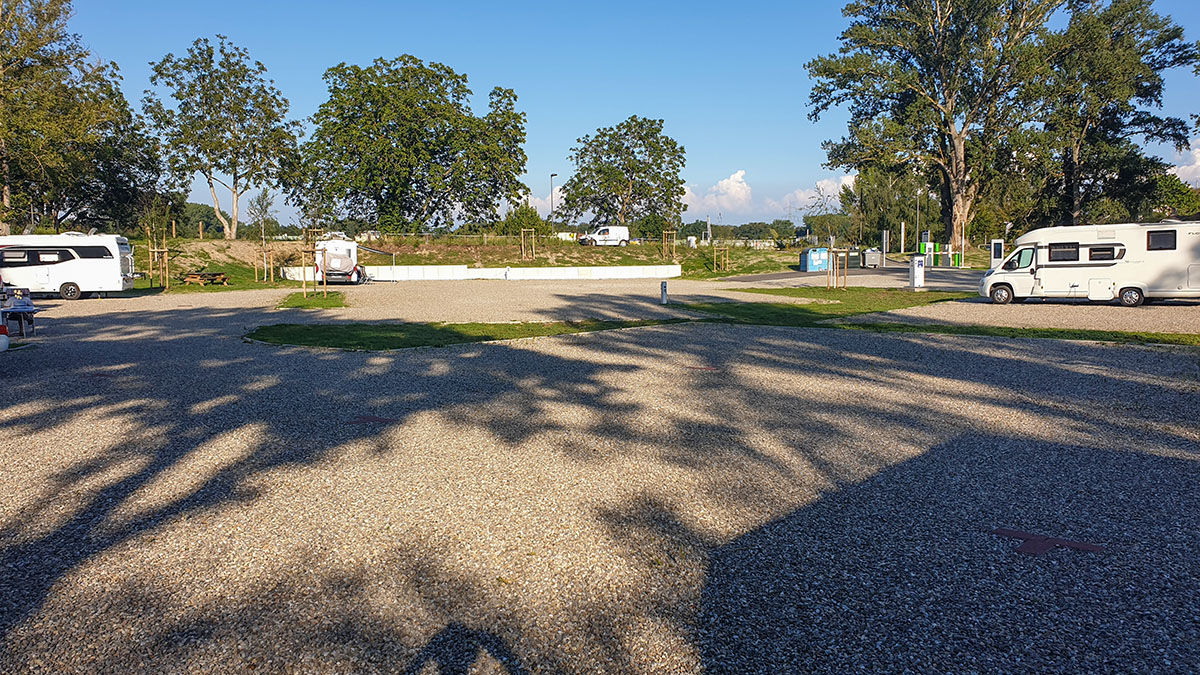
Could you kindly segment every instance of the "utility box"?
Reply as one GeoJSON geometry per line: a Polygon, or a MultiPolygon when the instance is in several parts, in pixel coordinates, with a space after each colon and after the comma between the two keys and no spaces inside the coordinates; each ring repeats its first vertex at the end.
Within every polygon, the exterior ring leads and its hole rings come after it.
{"type": "Polygon", "coordinates": [[[861,268],[876,268],[882,266],[883,254],[879,249],[868,249],[860,251],[859,262],[861,268]]]}
{"type": "Polygon", "coordinates": [[[822,247],[816,247],[804,250],[800,257],[800,263],[801,271],[805,272],[826,271],[829,269],[829,249],[822,247]]]}
{"type": "Polygon", "coordinates": [[[1005,256],[1003,239],[992,239],[989,246],[990,252],[990,267],[995,268],[1001,264],[1005,256]]]}
{"type": "Polygon", "coordinates": [[[909,287],[914,290],[925,287],[925,257],[922,255],[917,255],[912,257],[910,264],[910,280],[909,287]]]}

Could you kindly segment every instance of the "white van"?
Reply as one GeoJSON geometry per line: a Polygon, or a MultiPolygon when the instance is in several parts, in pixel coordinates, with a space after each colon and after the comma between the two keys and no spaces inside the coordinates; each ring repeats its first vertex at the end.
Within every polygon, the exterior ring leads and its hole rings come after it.
{"type": "Polygon", "coordinates": [[[134,284],[133,250],[126,238],[114,235],[87,235],[76,231],[55,235],[15,235],[0,237],[0,277],[5,285],[27,288],[34,294],[56,294],[66,300],[74,300],[96,292],[114,292],[132,289],[134,284]]]}
{"type": "Polygon", "coordinates": [[[979,285],[980,294],[1001,305],[1031,297],[1085,299],[1095,301],[1119,300],[1122,305],[1133,307],[1154,298],[1200,298],[1200,223],[1167,223],[1070,226],[1044,228],[1031,231],[1017,239],[1012,252],[1001,265],[985,274],[979,285]]]}
{"type": "Polygon", "coordinates": [[[579,244],[584,245],[627,246],[629,242],[629,228],[626,226],[603,226],[590,233],[583,235],[579,240],[579,244]]]}

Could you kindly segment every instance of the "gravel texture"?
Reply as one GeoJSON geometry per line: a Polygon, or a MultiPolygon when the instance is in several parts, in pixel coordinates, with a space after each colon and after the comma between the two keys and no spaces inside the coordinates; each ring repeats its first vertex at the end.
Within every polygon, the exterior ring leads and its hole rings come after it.
{"type": "Polygon", "coordinates": [[[852,317],[842,320],[847,322],[970,325],[978,325],[1025,328],[1035,327],[1042,328],[1082,329],[1200,334],[1200,301],[1160,301],[1134,308],[1126,308],[1113,303],[1098,304],[1061,300],[1034,300],[1008,305],[996,305],[980,297],[852,317]]]}
{"type": "MultiPolygon", "coordinates": [[[[1200,427],[1200,358],[1194,349],[693,324],[381,354],[269,347],[240,341],[244,327],[280,320],[277,291],[76,303],[49,310],[34,347],[0,356],[6,465],[0,484],[0,672],[218,671],[317,672],[768,672],[876,670],[947,671],[1186,671],[1200,669],[1200,427]],[[1017,555],[1015,541],[987,534],[998,526],[1100,544],[1104,553],[1057,550],[1042,556],[1017,555]]],[[[417,319],[567,318],[591,292],[543,288],[544,310],[524,284],[503,286],[513,305],[480,306],[478,318],[451,298],[407,299],[379,312],[417,319]]],[[[657,307],[643,297],[639,303],[616,298],[603,318],[657,307]]]]}

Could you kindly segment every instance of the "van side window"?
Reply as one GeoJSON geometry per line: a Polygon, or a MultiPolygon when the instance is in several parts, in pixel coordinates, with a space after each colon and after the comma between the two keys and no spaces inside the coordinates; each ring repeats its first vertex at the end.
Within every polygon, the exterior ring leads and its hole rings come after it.
{"type": "Polygon", "coordinates": [[[1104,261],[1115,260],[1115,247],[1109,246],[1105,247],[1095,247],[1089,248],[1089,260],[1096,261],[1104,261]]]}
{"type": "Polygon", "coordinates": [[[1050,243],[1048,249],[1048,260],[1052,262],[1075,261],[1079,261],[1079,247],[1078,243],[1050,243]]]}
{"type": "Polygon", "coordinates": [[[1148,231],[1147,250],[1151,251],[1158,250],[1176,250],[1176,230],[1165,230],[1163,231],[1148,231]]]}
{"type": "Polygon", "coordinates": [[[111,252],[107,247],[101,246],[73,246],[72,249],[79,258],[86,259],[111,259],[113,256],[111,252]]]}
{"type": "Polygon", "coordinates": [[[1005,271],[1010,271],[1029,267],[1033,263],[1034,255],[1034,249],[1030,248],[1022,248],[1013,255],[1004,265],[1005,271]]]}
{"type": "Polygon", "coordinates": [[[607,229],[603,229],[598,232],[598,235],[602,236],[607,235],[609,234],[609,230],[606,228],[607,229]]]}

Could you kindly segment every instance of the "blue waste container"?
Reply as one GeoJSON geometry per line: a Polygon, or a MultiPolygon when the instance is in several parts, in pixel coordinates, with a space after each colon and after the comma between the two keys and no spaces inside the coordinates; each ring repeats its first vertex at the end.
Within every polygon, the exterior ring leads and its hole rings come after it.
{"type": "Polygon", "coordinates": [[[821,247],[805,249],[800,257],[801,271],[807,272],[826,271],[829,269],[829,253],[827,248],[821,247]]]}

